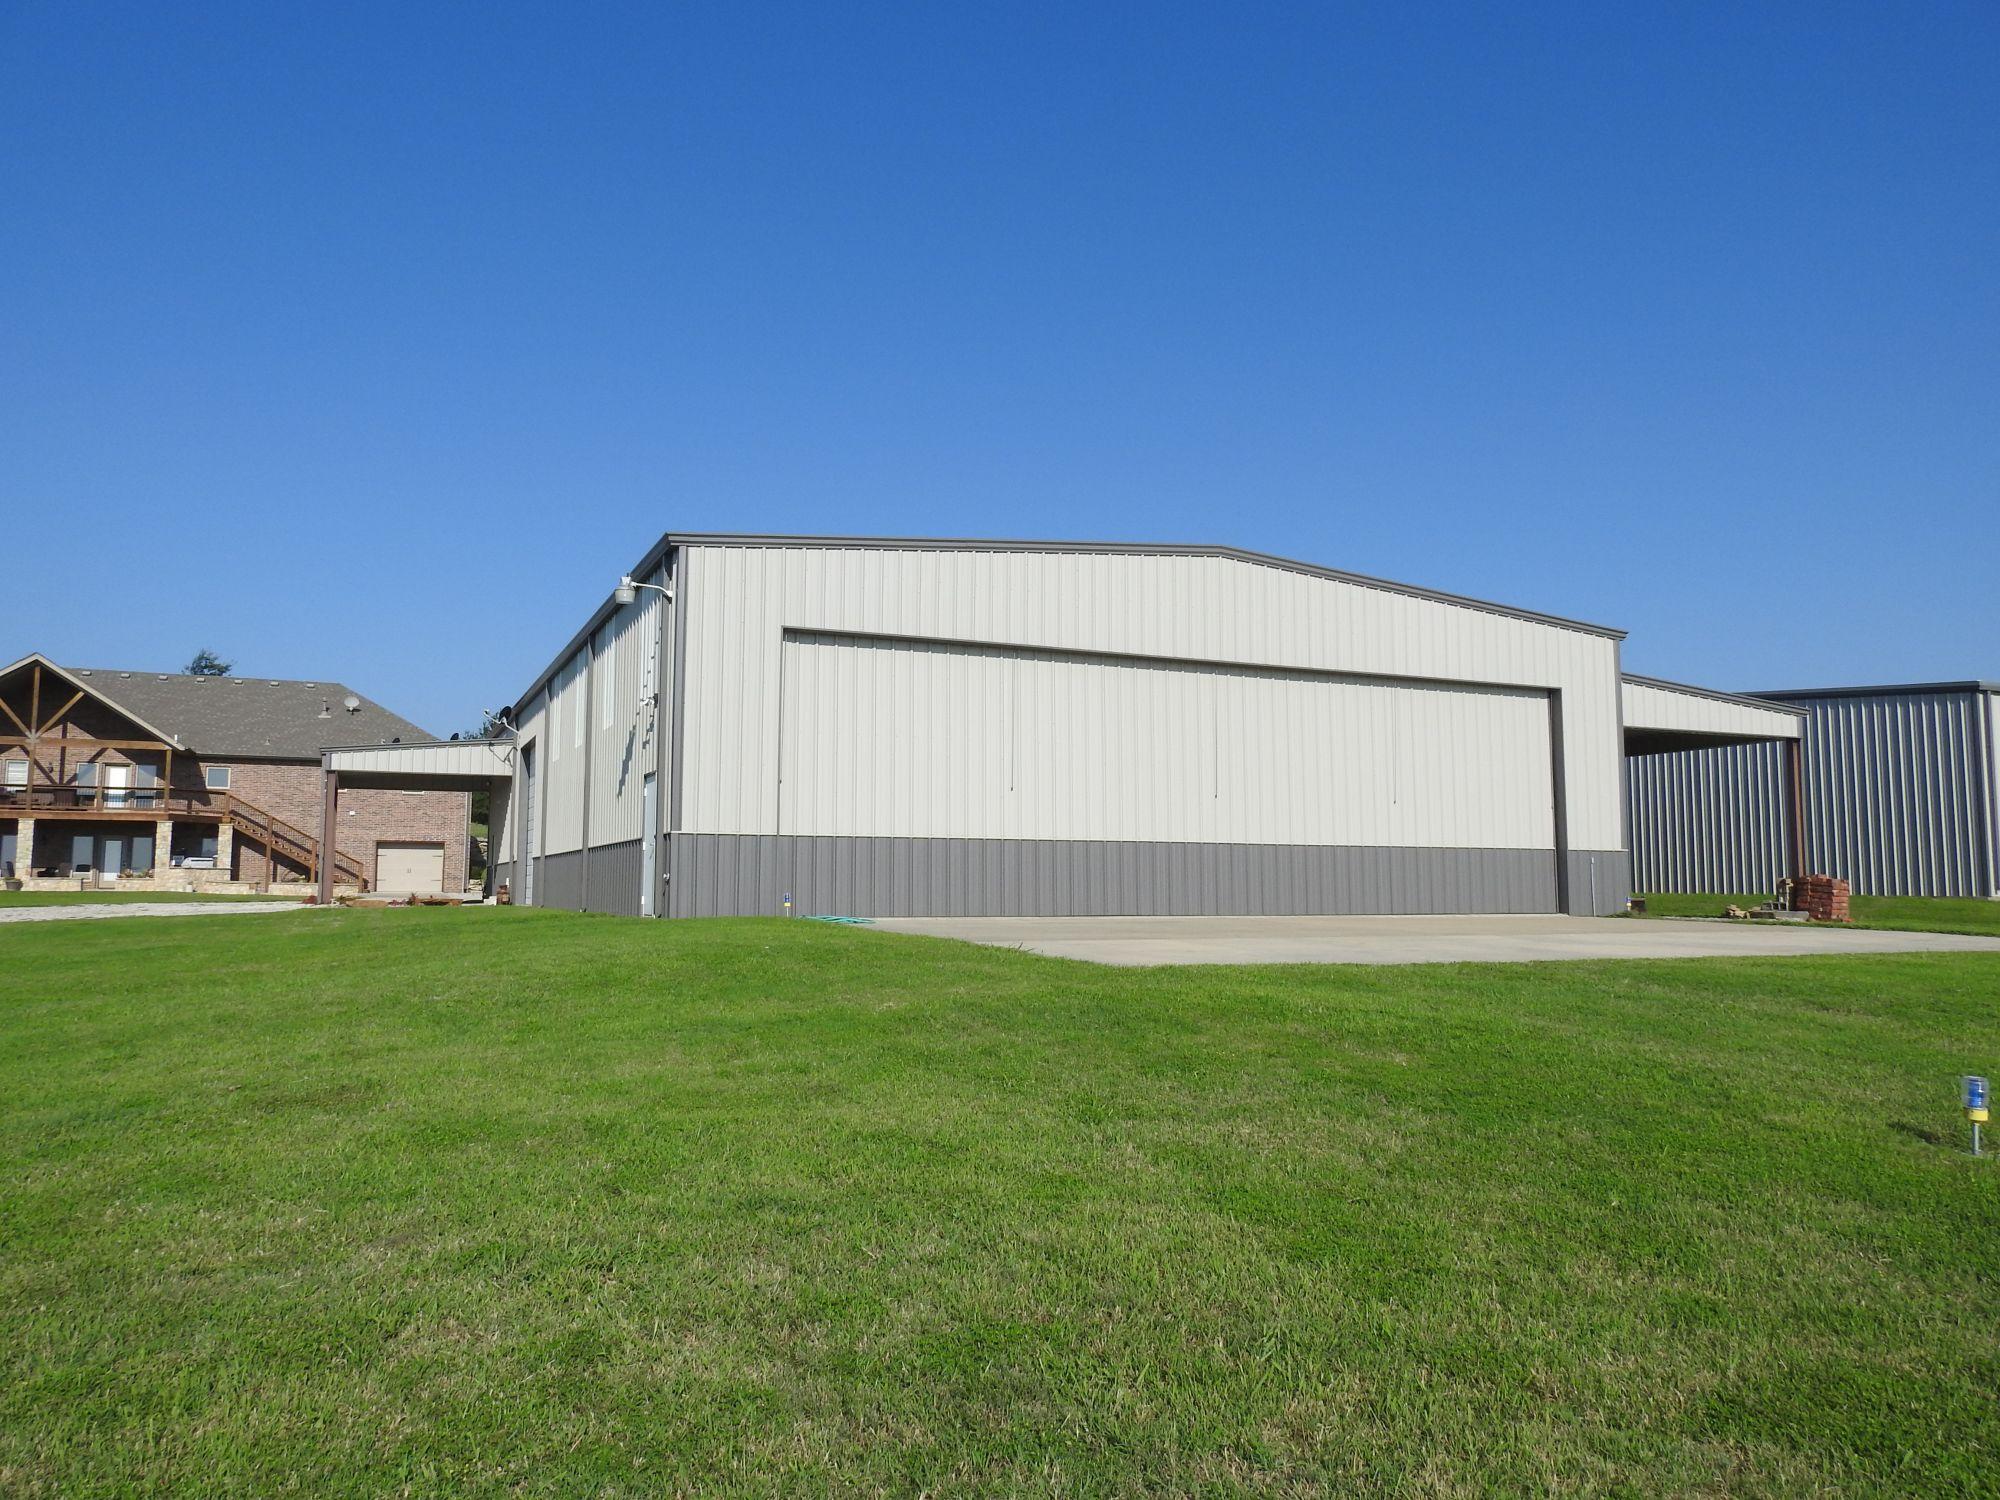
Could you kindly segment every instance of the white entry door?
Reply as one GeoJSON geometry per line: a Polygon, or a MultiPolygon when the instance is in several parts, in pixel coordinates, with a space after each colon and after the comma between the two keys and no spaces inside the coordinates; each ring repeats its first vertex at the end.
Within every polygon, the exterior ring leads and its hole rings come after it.
{"type": "Polygon", "coordinates": [[[642,885],[640,895],[640,915],[651,917],[654,913],[654,894],[657,878],[656,862],[657,846],[656,777],[647,773],[642,783],[642,885]]]}
{"type": "Polygon", "coordinates": [[[118,878],[123,867],[124,839],[115,836],[99,838],[96,865],[100,878],[114,880],[118,878]]]}
{"type": "Polygon", "coordinates": [[[102,769],[104,792],[104,806],[108,808],[121,808],[129,805],[132,780],[132,767],[128,764],[105,764],[102,769]]]}

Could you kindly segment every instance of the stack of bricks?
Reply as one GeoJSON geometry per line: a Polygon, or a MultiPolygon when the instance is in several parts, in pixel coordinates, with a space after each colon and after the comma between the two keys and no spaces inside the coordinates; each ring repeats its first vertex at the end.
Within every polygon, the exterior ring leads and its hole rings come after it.
{"type": "Polygon", "coordinates": [[[1850,888],[1848,882],[1825,875],[1808,875],[1793,882],[1790,893],[1792,910],[1805,911],[1813,921],[1850,922],[1849,902],[1850,888]]]}

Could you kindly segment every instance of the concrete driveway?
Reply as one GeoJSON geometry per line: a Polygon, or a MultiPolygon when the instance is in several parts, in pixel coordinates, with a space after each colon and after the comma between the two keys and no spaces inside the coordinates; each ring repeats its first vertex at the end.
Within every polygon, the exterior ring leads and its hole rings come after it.
{"type": "Polygon", "coordinates": [[[237,900],[187,903],[115,902],[9,908],[0,908],[0,924],[93,920],[133,917],[184,917],[214,915],[249,915],[304,910],[325,910],[295,900],[263,901],[237,900]]]}
{"type": "Polygon", "coordinates": [[[1277,917],[881,918],[871,924],[878,930],[945,937],[1112,965],[1131,966],[1286,963],[1391,964],[1971,951],[2000,952],[2000,939],[1943,934],[1871,931],[1698,920],[1522,916],[1277,917]]]}

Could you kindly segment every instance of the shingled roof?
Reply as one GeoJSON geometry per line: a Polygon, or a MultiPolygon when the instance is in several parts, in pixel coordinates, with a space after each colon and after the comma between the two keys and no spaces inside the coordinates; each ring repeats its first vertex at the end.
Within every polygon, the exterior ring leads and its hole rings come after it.
{"type": "Polygon", "coordinates": [[[325,747],[432,742],[433,735],[339,682],[203,676],[71,667],[62,669],[95,694],[171,736],[184,747],[201,755],[317,761],[325,747]],[[349,712],[342,702],[352,693],[361,707],[349,712]]]}

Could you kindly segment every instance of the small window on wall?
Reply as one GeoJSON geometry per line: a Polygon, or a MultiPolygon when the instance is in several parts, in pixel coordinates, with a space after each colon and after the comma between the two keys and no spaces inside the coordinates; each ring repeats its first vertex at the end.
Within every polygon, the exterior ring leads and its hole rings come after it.
{"type": "Polygon", "coordinates": [[[26,787],[28,780],[28,761],[23,758],[11,758],[0,763],[0,784],[15,788],[26,787]]]}
{"type": "Polygon", "coordinates": [[[212,791],[229,791],[231,786],[231,768],[226,766],[210,766],[205,769],[205,786],[212,791]]]}

